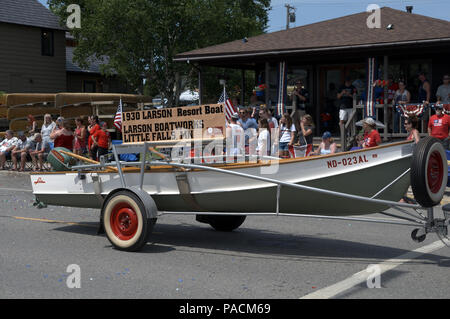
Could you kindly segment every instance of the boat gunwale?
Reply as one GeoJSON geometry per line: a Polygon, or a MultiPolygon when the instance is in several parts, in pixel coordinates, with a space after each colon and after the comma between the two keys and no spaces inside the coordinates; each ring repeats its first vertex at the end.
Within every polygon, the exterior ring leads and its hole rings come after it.
{"type": "MultiPolygon", "coordinates": [[[[386,144],[375,147],[356,150],[325,155],[320,155],[308,157],[297,158],[281,159],[277,161],[271,160],[266,162],[252,163],[222,163],[207,165],[210,167],[225,169],[239,169],[270,166],[276,161],[279,165],[318,160],[331,158],[372,151],[386,148],[396,146],[412,144],[414,141],[403,141],[386,144]]],[[[50,172],[30,172],[30,176],[41,175],[53,175],[70,174],[85,173],[108,174],[118,174],[117,172],[73,170],[72,171],[50,172]]],[[[145,170],[145,173],[160,173],[182,171],[186,171],[186,169],[174,168],[176,167],[168,168],[166,164],[159,166],[152,166],[151,170],[145,170]]],[[[122,169],[123,174],[132,173],[140,173],[140,167],[132,167],[134,168],[122,169]]],[[[193,172],[208,171],[205,169],[196,168],[189,171],[193,172]]]]}

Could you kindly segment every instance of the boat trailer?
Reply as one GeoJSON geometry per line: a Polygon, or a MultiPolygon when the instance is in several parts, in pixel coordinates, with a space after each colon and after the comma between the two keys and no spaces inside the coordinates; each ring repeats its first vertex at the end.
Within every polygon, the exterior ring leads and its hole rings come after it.
{"type": "MultiPolygon", "coordinates": [[[[423,199],[422,195],[417,196],[416,192],[422,192],[423,188],[416,189],[417,180],[413,175],[426,175],[426,172],[418,172],[414,165],[370,198],[281,181],[275,179],[228,170],[203,164],[184,163],[172,161],[167,159],[155,160],[147,160],[147,156],[154,151],[151,141],[140,144],[120,145],[113,145],[113,151],[114,161],[108,163],[102,157],[99,164],[79,165],[72,166],[71,170],[77,170],[79,175],[86,174],[86,170],[115,168],[120,177],[121,189],[110,193],[118,193],[122,196],[127,193],[135,197],[143,203],[146,216],[140,216],[141,221],[147,217],[147,223],[143,223],[142,237],[131,244],[124,245],[115,239],[105,218],[111,218],[103,213],[108,202],[107,198],[102,209],[101,220],[101,226],[106,232],[108,238],[116,249],[128,251],[138,251],[146,244],[148,236],[152,229],[158,217],[165,215],[196,215],[198,221],[207,223],[219,230],[234,230],[242,224],[246,216],[282,216],[362,222],[379,223],[415,227],[411,234],[411,238],[418,243],[423,242],[428,234],[435,233],[449,247],[450,241],[448,232],[450,221],[450,204],[442,207],[443,217],[436,218],[436,207],[442,199],[443,193],[438,200],[431,203],[429,198],[423,199]],[[188,172],[192,170],[207,170],[222,174],[229,174],[240,178],[257,180],[273,184],[277,186],[276,210],[272,212],[243,213],[233,212],[199,212],[159,211],[150,195],[143,190],[144,175],[146,170],[156,166],[164,166],[188,172]],[[280,212],[280,192],[282,188],[293,188],[316,192],[322,194],[332,195],[351,200],[357,200],[361,202],[380,204],[397,211],[397,215],[384,211],[379,213],[390,218],[385,219],[353,216],[334,216],[320,215],[288,214],[280,212]],[[417,204],[384,200],[375,198],[391,185],[410,172],[414,195],[420,199],[417,204]],[[140,168],[139,185],[127,185],[123,170],[128,167],[140,168]],[[120,154],[137,153],[141,154],[140,161],[134,162],[128,162],[120,161],[120,154]],[[210,218],[235,218],[228,227],[215,226],[210,218]]],[[[421,153],[429,153],[430,146],[436,147],[436,142],[427,138],[423,145],[421,153]],[[427,152],[423,151],[426,147],[427,152]]],[[[420,162],[424,158],[418,158],[415,162],[420,162]]],[[[131,223],[128,219],[124,223],[131,223]]],[[[180,195],[183,193],[180,186],[180,195]]],[[[183,192],[188,193],[189,189],[183,192]]]]}

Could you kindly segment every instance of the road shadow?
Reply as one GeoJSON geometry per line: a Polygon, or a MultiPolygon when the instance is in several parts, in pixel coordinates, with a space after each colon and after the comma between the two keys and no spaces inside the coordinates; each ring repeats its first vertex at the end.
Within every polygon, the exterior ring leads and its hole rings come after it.
{"type": "Polygon", "coordinates": [[[78,234],[93,236],[97,236],[98,234],[99,225],[101,225],[97,222],[78,222],[73,224],[69,224],[59,227],[53,229],[54,231],[58,231],[71,233],[78,234]]]}
{"type": "MultiPolygon", "coordinates": [[[[408,250],[366,243],[324,237],[325,233],[314,236],[282,233],[278,232],[244,227],[246,223],[234,232],[219,232],[204,224],[193,224],[181,223],[177,225],[157,223],[154,228],[147,245],[139,253],[163,253],[175,250],[197,253],[204,253],[239,257],[298,261],[316,261],[338,263],[376,263],[405,254],[408,250]]],[[[57,231],[94,236],[98,236],[98,229],[99,223],[81,223],[54,228],[57,231]]],[[[439,255],[427,254],[411,261],[411,263],[422,264],[435,264],[441,267],[450,267],[449,259],[439,255]]],[[[107,240],[106,236],[101,234],[107,240]]]]}
{"type": "MultiPolygon", "coordinates": [[[[106,237],[103,233],[99,233],[99,229],[100,223],[98,222],[78,222],[80,223],[71,224],[60,227],[54,228],[53,231],[65,232],[68,233],[84,235],[96,237],[100,236],[105,238],[105,243],[108,243],[104,246],[108,248],[114,248],[109,243],[106,237]]],[[[166,253],[175,250],[175,248],[163,245],[159,245],[155,243],[149,247],[148,244],[146,248],[147,252],[154,253],[166,253]]]]}
{"type": "MultiPolygon", "coordinates": [[[[273,258],[279,260],[319,260],[323,262],[344,263],[374,263],[399,256],[409,251],[407,250],[359,242],[322,237],[283,233],[258,229],[246,228],[245,224],[238,229],[230,233],[214,231],[210,226],[183,224],[177,225],[157,224],[149,242],[177,247],[177,249],[189,249],[194,251],[198,248],[211,250],[211,253],[230,255],[246,254],[247,258],[273,258]]],[[[427,263],[436,264],[442,256],[430,254],[416,259],[411,263],[427,263]]],[[[448,263],[444,263],[439,266],[448,266],[448,263]]]]}

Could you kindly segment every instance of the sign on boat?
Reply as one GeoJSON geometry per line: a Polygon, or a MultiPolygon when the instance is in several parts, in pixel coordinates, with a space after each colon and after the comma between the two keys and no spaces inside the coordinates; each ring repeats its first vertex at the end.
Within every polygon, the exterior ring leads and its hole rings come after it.
{"type": "Polygon", "coordinates": [[[193,138],[195,129],[201,129],[203,134],[210,128],[221,131],[222,135],[225,131],[225,117],[223,105],[219,104],[210,104],[206,105],[181,107],[152,110],[145,110],[125,112],[123,114],[122,134],[124,143],[136,143],[162,141],[174,141],[193,138]]]}

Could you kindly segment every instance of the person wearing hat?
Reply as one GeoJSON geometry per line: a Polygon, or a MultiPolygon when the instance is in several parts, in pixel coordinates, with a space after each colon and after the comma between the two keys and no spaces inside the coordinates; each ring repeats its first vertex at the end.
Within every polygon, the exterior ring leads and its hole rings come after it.
{"type": "Polygon", "coordinates": [[[446,74],[443,78],[443,84],[439,86],[436,94],[437,98],[437,101],[440,105],[440,103],[445,104],[449,104],[450,102],[450,75],[446,74]]]}
{"type": "Polygon", "coordinates": [[[238,124],[239,118],[240,118],[238,113],[234,113],[231,117],[230,123],[226,130],[226,136],[227,140],[226,141],[227,155],[230,156],[244,155],[245,148],[244,139],[244,131],[241,125],[238,124]]]}
{"type": "Polygon", "coordinates": [[[363,122],[364,137],[363,148],[369,148],[379,146],[381,143],[381,138],[379,133],[376,128],[376,123],[374,119],[370,117],[367,117],[363,122]]]}
{"type": "Polygon", "coordinates": [[[428,134],[431,136],[436,138],[440,140],[444,146],[446,150],[449,148],[449,129],[450,119],[448,115],[443,112],[443,104],[436,104],[435,111],[436,109],[436,114],[431,117],[428,123],[428,134]]]}
{"type": "Polygon", "coordinates": [[[331,132],[326,131],[323,135],[321,144],[320,144],[318,149],[311,153],[309,154],[312,155],[327,155],[336,153],[337,149],[337,145],[334,142],[331,136],[331,132]]]}

